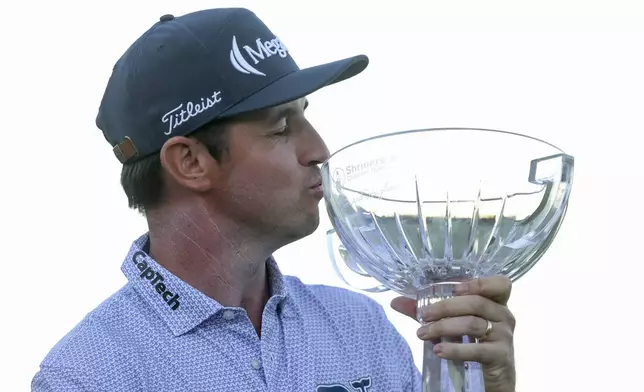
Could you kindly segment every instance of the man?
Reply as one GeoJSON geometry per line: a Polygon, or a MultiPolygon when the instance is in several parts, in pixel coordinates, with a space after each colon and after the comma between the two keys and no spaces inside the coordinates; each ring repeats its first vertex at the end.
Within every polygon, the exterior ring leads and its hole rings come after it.
{"type": "MultiPolygon", "coordinates": [[[[350,78],[367,68],[367,56],[358,56],[303,70],[298,69],[286,46],[256,16],[246,9],[213,9],[176,17],[166,15],[128,49],[114,67],[99,110],[96,122],[123,166],[121,181],[131,207],[143,212],[148,222],[149,232],[134,242],[121,268],[130,282],[93,311],[50,351],[32,382],[33,391],[420,391],[420,378],[407,344],[387,319],[381,307],[368,297],[338,288],[305,285],[294,277],[283,277],[271,255],[278,249],[314,232],[319,224],[318,204],[322,198],[319,165],[329,157],[329,150],[305,116],[306,96],[319,88],[350,78]]],[[[426,340],[466,334],[486,338],[479,344],[446,343],[435,346],[439,357],[479,361],[484,365],[487,392],[514,391],[512,342],[513,318],[505,305],[511,289],[508,280],[494,278],[465,283],[459,296],[435,305],[424,317],[429,323],[419,329],[419,337],[426,340]]],[[[415,319],[415,302],[401,297],[391,304],[397,310],[415,319]]]]}

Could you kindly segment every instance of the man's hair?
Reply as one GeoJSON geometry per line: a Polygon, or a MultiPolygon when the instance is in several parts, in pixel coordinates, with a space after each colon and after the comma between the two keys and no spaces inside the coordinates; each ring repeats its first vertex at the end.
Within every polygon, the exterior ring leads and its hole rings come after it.
{"type": "MultiPolygon", "coordinates": [[[[144,215],[150,210],[159,206],[163,200],[165,188],[163,169],[160,158],[160,151],[136,162],[123,165],[121,176],[121,184],[127,197],[129,207],[137,210],[144,215]]],[[[216,161],[221,161],[228,148],[228,122],[214,121],[198,129],[188,136],[197,139],[207,147],[209,152],[216,161]]]]}

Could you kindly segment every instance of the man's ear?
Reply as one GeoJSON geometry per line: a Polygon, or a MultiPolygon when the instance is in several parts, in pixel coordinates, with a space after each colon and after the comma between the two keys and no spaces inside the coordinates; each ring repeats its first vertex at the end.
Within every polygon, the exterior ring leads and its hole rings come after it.
{"type": "Polygon", "coordinates": [[[213,181],[213,175],[212,171],[217,169],[214,160],[205,145],[195,139],[182,136],[175,136],[165,142],[160,152],[160,156],[161,164],[170,178],[181,186],[197,192],[204,192],[210,190],[214,186],[213,181]]]}

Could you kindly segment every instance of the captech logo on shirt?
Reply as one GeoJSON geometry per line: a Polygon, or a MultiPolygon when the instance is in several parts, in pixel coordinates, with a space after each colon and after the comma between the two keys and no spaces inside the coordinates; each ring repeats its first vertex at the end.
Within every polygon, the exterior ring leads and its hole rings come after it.
{"type": "Polygon", "coordinates": [[[179,104],[179,105],[162,116],[161,121],[168,124],[168,131],[163,133],[166,135],[170,135],[173,131],[175,129],[190,119],[212,108],[222,100],[221,91],[214,91],[213,94],[205,97],[201,97],[199,102],[195,103],[191,101],[179,104]]]}
{"type": "MultiPolygon", "coordinates": [[[[254,65],[258,65],[262,61],[271,57],[277,54],[282,58],[288,57],[288,49],[277,37],[270,40],[263,41],[258,37],[255,42],[255,49],[249,45],[242,46],[247,56],[253,63],[254,65]]],[[[232,38],[232,47],[230,51],[230,60],[234,68],[240,72],[246,74],[253,74],[263,76],[267,75],[260,71],[248,62],[246,58],[243,54],[238,44],[235,35],[232,38]]]]}
{"type": "Polygon", "coordinates": [[[141,251],[137,251],[132,257],[132,261],[140,271],[140,278],[148,280],[155,290],[168,305],[172,310],[176,310],[180,307],[179,295],[168,290],[164,282],[164,278],[158,271],[154,271],[148,264],[146,261],[147,256],[145,252],[141,251]]]}

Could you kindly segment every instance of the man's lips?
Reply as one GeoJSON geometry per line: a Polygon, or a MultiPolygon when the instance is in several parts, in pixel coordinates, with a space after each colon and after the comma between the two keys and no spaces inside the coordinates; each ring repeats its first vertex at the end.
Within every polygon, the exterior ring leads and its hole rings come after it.
{"type": "Polygon", "coordinates": [[[313,185],[309,187],[309,188],[317,198],[322,198],[324,193],[323,190],[322,182],[320,180],[313,185]]]}

